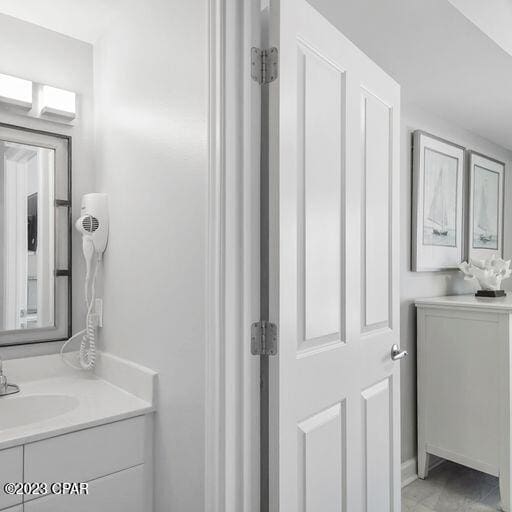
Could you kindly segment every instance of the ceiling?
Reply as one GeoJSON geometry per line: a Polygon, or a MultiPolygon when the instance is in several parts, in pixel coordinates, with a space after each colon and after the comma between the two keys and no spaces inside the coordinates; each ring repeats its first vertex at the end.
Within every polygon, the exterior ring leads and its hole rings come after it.
{"type": "Polygon", "coordinates": [[[122,6],[124,0],[0,0],[0,12],[41,26],[66,35],[93,44],[114,20],[116,11],[122,6]]]}
{"type": "MultiPolygon", "coordinates": [[[[308,0],[349,38],[401,84],[404,103],[413,103],[505,147],[512,149],[512,30],[512,0],[381,0],[308,0]]],[[[127,4],[122,0],[0,0],[0,13],[4,13],[93,44],[115,19],[115,14],[127,4]]]]}
{"type": "Polygon", "coordinates": [[[512,54],[512,1],[510,0],[479,0],[448,0],[470,20],[506,51],[512,54]]]}
{"type": "MultiPolygon", "coordinates": [[[[487,35],[447,0],[309,0],[313,5],[328,18],[351,40],[395,79],[402,87],[403,103],[413,103],[445,119],[453,122],[502,146],[512,149],[512,56],[487,35]]],[[[494,17],[500,17],[501,11],[493,10],[494,17]]],[[[467,3],[471,0],[453,0],[467,3]]]]}

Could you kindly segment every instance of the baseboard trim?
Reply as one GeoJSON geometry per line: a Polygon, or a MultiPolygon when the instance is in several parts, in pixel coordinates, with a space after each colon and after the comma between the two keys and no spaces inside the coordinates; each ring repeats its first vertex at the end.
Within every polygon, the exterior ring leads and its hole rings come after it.
{"type": "MultiPolygon", "coordinates": [[[[402,463],[401,468],[401,486],[402,488],[410,484],[415,481],[418,477],[417,470],[417,459],[418,458],[414,457],[402,463]]],[[[435,468],[444,462],[444,459],[437,457],[433,455],[430,455],[429,471],[435,468]]]]}
{"type": "Polygon", "coordinates": [[[418,478],[417,471],[417,458],[415,457],[406,461],[401,464],[401,486],[402,488],[408,485],[414,481],[418,478]]]}

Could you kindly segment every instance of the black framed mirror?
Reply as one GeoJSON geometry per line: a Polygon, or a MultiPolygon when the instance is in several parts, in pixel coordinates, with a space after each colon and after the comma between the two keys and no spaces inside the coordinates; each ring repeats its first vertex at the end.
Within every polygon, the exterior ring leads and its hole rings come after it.
{"type": "Polygon", "coordinates": [[[0,346],[61,340],[69,338],[71,330],[71,137],[0,123],[0,346]]]}

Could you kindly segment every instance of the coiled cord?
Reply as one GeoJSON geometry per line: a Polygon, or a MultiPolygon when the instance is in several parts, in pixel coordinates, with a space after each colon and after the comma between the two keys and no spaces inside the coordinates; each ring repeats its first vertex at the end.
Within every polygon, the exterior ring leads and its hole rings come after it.
{"type": "Polygon", "coordinates": [[[68,339],[63,345],[60,352],[62,360],[70,367],[77,370],[90,370],[94,368],[96,361],[96,316],[93,312],[95,303],[96,295],[95,287],[99,267],[102,255],[98,254],[92,279],[87,275],[85,281],[84,289],[85,301],[87,309],[86,320],[86,328],[78,332],[68,339]],[[82,335],[79,352],[79,362],[80,366],[74,364],[65,358],[64,351],[67,345],[72,341],[82,335]],[[91,296],[89,301],[89,281],[91,284],[91,296]]]}

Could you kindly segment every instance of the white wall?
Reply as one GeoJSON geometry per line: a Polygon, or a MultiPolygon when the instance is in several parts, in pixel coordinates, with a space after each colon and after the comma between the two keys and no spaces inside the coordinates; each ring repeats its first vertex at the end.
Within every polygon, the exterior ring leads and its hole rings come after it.
{"type": "MultiPolygon", "coordinates": [[[[79,109],[78,118],[73,127],[18,115],[0,108],[0,122],[8,123],[72,136],[73,149],[73,217],[77,216],[80,209],[80,199],[83,194],[94,190],[93,148],[93,53],[91,45],[0,13],[0,72],[74,91],[78,93],[79,109]]],[[[73,234],[73,324],[76,330],[82,328],[84,313],[82,285],[85,273],[81,253],[81,244],[78,234],[73,234]]],[[[49,343],[12,348],[0,348],[0,356],[7,358],[54,352],[60,348],[61,343],[49,343]]]]}
{"type": "MultiPolygon", "coordinates": [[[[506,191],[505,210],[505,238],[504,249],[506,258],[512,256],[512,236],[509,231],[512,223],[512,152],[500,147],[434,115],[413,106],[403,105],[402,110],[401,151],[402,155],[401,168],[401,291],[401,348],[409,351],[409,356],[401,364],[402,428],[402,462],[416,456],[416,313],[413,303],[415,298],[437,296],[472,292],[471,284],[464,281],[460,271],[414,273],[410,271],[411,237],[411,200],[412,190],[411,149],[411,135],[414,130],[420,129],[454,142],[463,146],[493,157],[506,163],[505,187],[506,191]]],[[[511,288],[512,280],[504,283],[506,288],[511,288]]]]}
{"type": "Polygon", "coordinates": [[[207,111],[208,75],[207,0],[150,0],[143,2],[127,0],[116,21],[95,47],[95,75],[97,178],[98,191],[109,193],[111,219],[109,244],[105,255],[104,290],[105,325],[101,333],[99,347],[159,371],[159,404],[156,419],[155,503],[157,512],[180,511],[199,511],[204,508],[205,396],[205,325],[208,162],[207,157],[207,111]]]}

